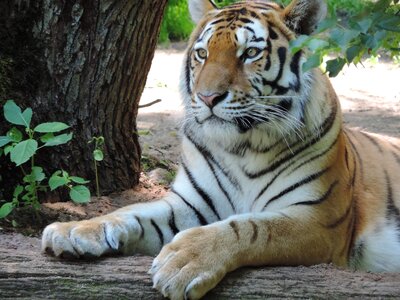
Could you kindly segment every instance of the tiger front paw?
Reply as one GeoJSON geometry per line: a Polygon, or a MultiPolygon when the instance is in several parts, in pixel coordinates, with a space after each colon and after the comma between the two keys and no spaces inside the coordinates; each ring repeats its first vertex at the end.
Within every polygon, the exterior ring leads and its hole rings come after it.
{"type": "Polygon", "coordinates": [[[211,227],[207,228],[201,227],[186,230],[178,234],[171,243],[165,246],[153,262],[150,272],[153,278],[153,287],[160,291],[164,296],[173,300],[188,299],[198,299],[202,297],[210,290],[215,287],[230,269],[229,268],[231,255],[228,249],[229,245],[223,245],[223,239],[218,239],[218,233],[211,227]]]}
{"type": "Polygon", "coordinates": [[[51,224],[45,228],[42,237],[42,251],[52,254],[58,257],[68,258],[73,257],[77,258],[82,257],[98,257],[105,254],[120,252],[124,253],[129,241],[128,226],[121,220],[115,217],[108,216],[90,220],[76,222],[58,223],[51,224]]]}

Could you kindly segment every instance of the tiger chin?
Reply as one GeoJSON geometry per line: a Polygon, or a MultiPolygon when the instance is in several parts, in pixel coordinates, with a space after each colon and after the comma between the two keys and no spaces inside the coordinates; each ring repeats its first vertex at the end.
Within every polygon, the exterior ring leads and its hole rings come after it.
{"type": "Polygon", "coordinates": [[[130,205],[107,215],[84,221],[51,224],[43,231],[42,250],[59,257],[70,256],[78,257],[97,256],[112,253],[157,255],[150,270],[155,288],[171,299],[199,299],[219,283],[227,273],[243,266],[272,265],[311,265],[329,262],[341,267],[378,272],[400,270],[400,144],[398,140],[349,129],[343,126],[340,105],[330,82],[319,69],[303,72],[301,66],[306,54],[306,49],[291,55],[288,43],[301,34],[310,34],[326,15],[326,3],[316,0],[295,0],[285,8],[268,1],[245,1],[220,9],[208,0],[189,0],[189,9],[197,26],[190,39],[184,62],[181,81],[186,113],[182,134],[182,149],[180,169],[167,197],[154,202],[130,205]]]}

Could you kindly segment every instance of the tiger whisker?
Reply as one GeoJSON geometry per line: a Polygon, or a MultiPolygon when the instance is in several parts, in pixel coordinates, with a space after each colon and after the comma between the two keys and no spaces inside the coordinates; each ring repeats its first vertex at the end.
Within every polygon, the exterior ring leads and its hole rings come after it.
{"type": "MultiPolygon", "coordinates": [[[[269,116],[273,116],[277,117],[285,122],[289,125],[288,127],[292,128],[295,134],[303,141],[304,141],[303,133],[300,128],[304,125],[303,123],[294,117],[285,113],[281,110],[275,107],[273,110],[268,112],[269,116]]],[[[260,112],[254,112],[252,113],[256,113],[260,116],[263,117],[260,112]]],[[[271,109],[270,107],[267,108],[271,109]]]]}
{"type": "Polygon", "coordinates": [[[255,96],[252,98],[262,99],[267,98],[265,99],[269,99],[273,98],[272,99],[276,98],[279,99],[294,98],[300,98],[300,96],[276,96],[272,95],[270,96],[255,96]]]}

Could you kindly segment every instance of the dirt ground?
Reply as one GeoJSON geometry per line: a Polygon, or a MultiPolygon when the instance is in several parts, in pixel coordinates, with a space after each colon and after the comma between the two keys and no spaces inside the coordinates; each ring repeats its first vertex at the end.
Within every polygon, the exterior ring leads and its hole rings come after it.
{"type": "MultiPolygon", "coordinates": [[[[168,184],[171,180],[177,165],[179,153],[179,134],[183,112],[179,92],[179,78],[184,46],[180,44],[168,49],[160,49],[156,52],[140,104],[144,105],[158,99],[162,99],[159,103],[146,107],[140,108],[138,119],[138,129],[141,135],[140,139],[143,151],[143,167],[145,171],[142,176],[140,185],[134,189],[110,197],[93,198],[90,204],[82,206],[78,206],[68,202],[64,203],[51,203],[44,204],[39,218],[32,216],[32,226],[25,226],[20,224],[28,223],[26,219],[19,219],[18,215],[13,215],[8,222],[0,224],[0,246],[8,246],[3,244],[1,234],[5,232],[9,233],[15,231],[35,236],[40,235],[41,229],[47,224],[57,220],[64,221],[88,218],[103,214],[132,203],[160,198],[168,191],[168,184]],[[11,228],[13,218],[15,230],[11,228]]],[[[375,64],[365,61],[363,66],[345,68],[341,75],[331,80],[341,100],[346,125],[368,131],[387,135],[400,137],[400,66],[385,62],[375,64]]]]}

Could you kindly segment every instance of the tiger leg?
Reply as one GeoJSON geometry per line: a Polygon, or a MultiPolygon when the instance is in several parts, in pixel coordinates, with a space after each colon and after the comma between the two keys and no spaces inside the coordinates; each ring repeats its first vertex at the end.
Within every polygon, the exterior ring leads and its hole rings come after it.
{"type": "Polygon", "coordinates": [[[237,215],[210,225],[186,230],[176,235],[172,242],[164,247],[154,261],[150,271],[153,277],[154,287],[160,291],[163,295],[173,300],[178,299],[199,299],[218,284],[221,279],[229,272],[242,266],[259,265],[309,265],[331,261],[333,243],[326,234],[314,228],[322,228],[315,220],[298,218],[295,213],[285,212],[284,214],[266,212],[262,213],[237,215]]]}
{"type": "Polygon", "coordinates": [[[104,254],[115,253],[131,254],[138,253],[153,255],[159,252],[163,245],[167,243],[181,230],[204,224],[205,220],[197,218],[196,213],[200,215],[201,206],[198,211],[190,204],[186,203],[177,195],[172,193],[165,198],[155,202],[135,204],[120,209],[110,214],[79,222],[53,223],[45,228],[42,238],[42,250],[60,257],[97,257],[104,254]]]}

